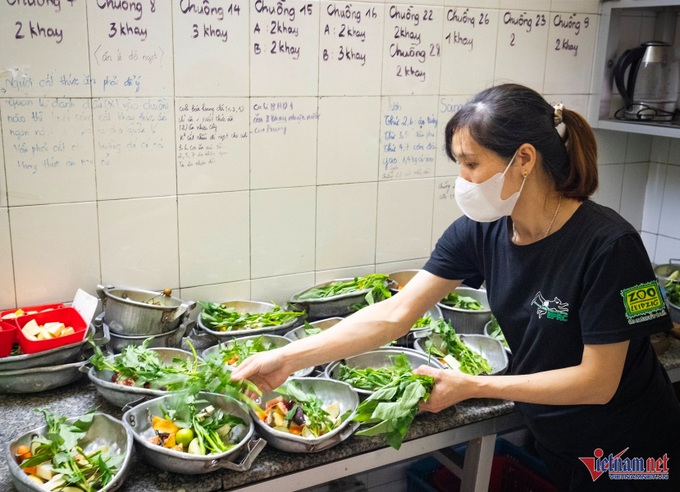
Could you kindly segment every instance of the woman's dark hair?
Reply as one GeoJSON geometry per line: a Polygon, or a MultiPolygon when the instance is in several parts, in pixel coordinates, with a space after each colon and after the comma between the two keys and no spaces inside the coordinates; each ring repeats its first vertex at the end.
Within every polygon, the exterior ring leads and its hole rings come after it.
{"type": "Polygon", "coordinates": [[[523,143],[532,144],[542,157],[544,169],[555,184],[557,190],[566,197],[584,200],[594,193],[598,186],[597,149],[595,137],[590,126],[581,115],[566,108],[562,112],[562,121],[564,125],[564,134],[560,135],[554,123],[555,109],[536,91],[518,84],[503,84],[485,90],[477,94],[452,117],[445,128],[446,154],[455,161],[451,148],[453,135],[459,130],[466,129],[477,143],[503,157],[510,158],[523,143]]]}

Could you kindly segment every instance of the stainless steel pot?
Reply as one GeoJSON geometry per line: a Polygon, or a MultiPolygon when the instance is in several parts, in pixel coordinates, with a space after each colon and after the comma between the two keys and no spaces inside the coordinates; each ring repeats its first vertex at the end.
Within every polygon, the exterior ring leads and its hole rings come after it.
{"type": "MultiPolygon", "coordinates": [[[[319,378],[299,378],[295,377],[288,380],[284,385],[294,382],[298,383],[304,392],[313,394],[323,401],[325,405],[337,402],[340,408],[340,416],[350,410],[349,416],[337,427],[332,431],[317,438],[309,438],[276,430],[270,427],[251,412],[258,432],[271,446],[283,451],[294,453],[313,453],[328,449],[338,444],[347,438],[358,428],[360,424],[352,421],[359,403],[359,398],[356,391],[349,385],[343,382],[319,378]]],[[[264,404],[271,399],[277,397],[280,393],[275,391],[262,395],[261,400],[264,404]]]]}
{"type": "Polygon", "coordinates": [[[186,301],[154,291],[98,285],[97,293],[101,300],[104,313],[104,321],[109,327],[112,333],[129,336],[147,336],[167,333],[178,327],[189,315],[196,305],[196,301],[186,301]]]}
{"type": "Polygon", "coordinates": [[[118,334],[110,331],[110,339],[106,346],[109,351],[115,353],[120,353],[122,349],[129,345],[141,345],[150,338],[149,347],[160,347],[175,348],[180,347],[182,339],[187,330],[189,322],[188,320],[179,326],[168,332],[154,335],[141,335],[131,336],[118,334]]]}
{"type": "Polygon", "coordinates": [[[37,367],[7,371],[0,371],[0,393],[35,393],[45,391],[67,385],[83,377],[81,369],[88,361],[79,361],[70,363],[51,366],[37,367]]]}
{"type": "Polygon", "coordinates": [[[199,393],[199,397],[215,407],[241,418],[247,424],[240,441],[231,449],[223,453],[200,456],[165,448],[148,442],[148,438],[155,435],[151,421],[154,416],[163,416],[162,406],[170,402],[173,395],[166,395],[143,403],[125,412],[122,419],[124,424],[132,433],[138,453],[152,465],[163,470],[183,474],[201,474],[211,472],[221,468],[237,471],[247,471],[266,444],[266,440],[254,438],[254,426],[251,416],[241,403],[229,397],[212,393],[199,393]],[[236,461],[242,453],[246,454],[240,461],[236,461]]]}
{"type": "MultiPolygon", "coordinates": [[[[118,471],[107,485],[99,490],[99,492],[111,492],[117,490],[123,483],[129,471],[133,447],[133,439],[131,431],[127,430],[119,420],[102,413],[94,413],[93,421],[87,433],[78,443],[85,449],[92,443],[99,445],[107,445],[111,453],[123,456],[123,460],[118,467],[118,471]]],[[[5,457],[13,483],[19,492],[44,492],[45,489],[37,485],[29,479],[24,471],[20,468],[15,459],[17,448],[21,445],[29,445],[34,437],[47,435],[47,426],[43,426],[27,433],[6,445],[4,451],[5,457]]],[[[75,422],[79,417],[67,419],[69,423],[75,422]]]]}
{"type": "Polygon", "coordinates": [[[473,298],[485,308],[481,310],[472,310],[456,308],[438,301],[437,305],[441,310],[444,319],[450,323],[458,334],[483,334],[484,327],[491,318],[491,314],[486,289],[475,289],[470,287],[462,286],[455,289],[455,292],[460,295],[473,298]]]}

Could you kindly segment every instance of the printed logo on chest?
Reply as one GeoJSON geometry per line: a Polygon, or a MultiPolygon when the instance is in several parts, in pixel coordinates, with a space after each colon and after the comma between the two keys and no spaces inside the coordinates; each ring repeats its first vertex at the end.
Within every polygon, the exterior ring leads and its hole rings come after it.
{"type": "Polygon", "coordinates": [[[556,297],[552,300],[546,300],[540,291],[538,291],[532,300],[531,304],[537,307],[537,314],[540,320],[544,316],[549,319],[565,322],[568,320],[569,309],[568,308],[569,304],[556,297]]]}

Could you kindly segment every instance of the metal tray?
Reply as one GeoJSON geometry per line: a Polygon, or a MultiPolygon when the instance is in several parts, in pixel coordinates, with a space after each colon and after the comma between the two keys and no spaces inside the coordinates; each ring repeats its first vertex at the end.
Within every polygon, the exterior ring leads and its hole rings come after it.
{"type": "MultiPolygon", "coordinates": [[[[287,338],[279,335],[264,334],[262,335],[255,335],[244,337],[235,338],[229,341],[208,348],[203,351],[201,355],[205,361],[214,357],[219,357],[222,346],[229,347],[233,346],[233,344],[242,344],[254,339],[261,337],[264,343],[268,343],[273,345],[273,348],[280,348],[292,342],[287,338]]],[[[308,376],[313,372],[314,367],[303,369],[293,373],[294,376],[303,377],[308,376]]],[[[235,368],[227,364],[222,360],[221,362],[228,367],[235,368]]]]}
{"type": "MultiPolygon", "coordinates": [[[[198,327],[218,340],[230,340],[236,337],[240,337],[263,334],[283,335],[299,323],[303,321],[305,314],[301,311],[299,317],[287,323],[279,325],[254,329],[246,329],[226,331],[218,331],[210,328],[203,324],[202,319],[202,311],[198,316],[196,323],[198,327]]],[[[220,302],[225,306],[234,308],[239,313],[264,313],[271,312],[275,306],[273,303],[269,303],[258,301],[238,300],[220,302]]]]}
{"type": "Polygon", "coordinates": [[[357,291],[330,297],[306,299],[299,299],[300,295],[314,288],[320,288],[325,287],[335,282],[351,281],[354,278],[341,278],[321,283],[305,289],[294,294],[289,300],[290,304],[306,311],[308,318],[316,320],[325,318],[336,317],[344,317],[356,311],[356,305],[366,304],[365,297],[368,293],[370,289],[362,289],[357,291]]]}
{"type": "Polygon", "coordinates": [[[223,453],[200,456],[170,449],[149,443],[147,439],[155,435],[151,422],[153,416],[163,416],[162,405],[168,403],[170,398],[183,396],[179,393],[172,395],[167,395],[147,401],[124,413],[123,418],[123,423],[131,432],[135,441],[137,451],[148,462],[155,467],[175,473],[188,474],[201,474],[211,472],[223,468],[235,471],[246,471],[250,469],[252,463],[266,445],[266,441],[254,438],[254,427],[252,419],[248,411],[243,404],[227,396],[211,393],[198,393],[199,397],[206,400],[212,405],[243,419],[246,424],[241,440],[231,449],[223,453]],[[234,461],[245,451],[245,456],[239,463],[234,461]]]}
{"type": "MultiPolygon", "coordinates": [[[[422,352],[407,348],[399,348],[385,347],[329,363],[325,370],[324,374],[325,378],[339,381],[340,365],[345,364],[350,367],[361,368],[376,368],[387,367],[393,365],[392,358],[401,353],[405,354],[414,369],[421,365],[428,365],[440,369],[444,367],[434,358],[430,358],[422,352]]],[[[375,392],[359,388],[352,388],[364,399],[375,392]]]]}
{"type": "MultiPolygon", "coordinates": [[[[111,492],[117,490],[123,483],[128,473],[131,462],[131,458],[133,447],[133,440],[132,433],[124,427],[120,421],[103,413],[94,413],[93,422],[84,438],[79,442],[84,449],[91,443],[98,445],[108,445],[110,452],[125,456],[118,468],[118,471],[111,481],[98,492],[111,492]]],[[[15,461],[16,449],[21,445],[29,445],[33,438],[37,436],[44,436],[47,432],[47,426],[43,426],[27,433],[6,445],[4,451],[5,457],[13,483],[19,492],[44,492],[45,490],[27,478],[26,474],[15,461]]],[[[77,416],[66,421],[70,423],[77,421],[77,416]]]]}
{"type": "MultiPolygon", "coordinates": [[[[87,339],[90,335],[94,335],[95,329],[92,323],[88,328],[82,341],[32,354],[25,354],[0,358],[0,371],[8,371],[65,364],[80,360],[85,357],[84,352],[88,350],[89,346],[87,339]]],[[[93,339],[94,343],[99,346],[105,345],[109,340],[109,335],[105,331],[103,338],[93,339]]]]}
{"type": "Polygon", "coordinates": [[[81,369],[87,364],[87,360],[73,362],[65,364],[8,371],[0,371],[0,393],[35,393],[45,391],[69,384],[85,376],[81,369]]]}
{"type": "MultiPolygon", "coordinates": [[[[106,370],[98,370],[93,367],[90,367],[87,374],[99,394],[105,399],[114,405],[121,408],[127,405],[131,405],[148,399],[166,395],[168,391],[148,388],[125,386],[112,382],[113,372],[106,370]]],[[[152,348],[151,350],[158,352],[160,360],[169,365],[175,357],[185,360],[194,357],[191,352],[173,348],[152,348]]],[[[110,355],[107,359],[112,360],[117,355],[110,355]]]]}
{"type": "MultiPolygon", "coordinates": [[[[313,453],[328,449],[338,444],[347,438],[358,428],[360,423],[351,421],[359,404],[359,398],[357,392],[349,385],[343,382],[320,378],[290,378],[283,386],[292,381],[298,382],[303,391],[314,394],[326,404],[330,404],[337,401],[340,408],[340,415],[351,410],[351,414],[339,426],[329,433],[317,438],[308,438],[275,430],[262,421],[250,410],[258,432],[271,446],[280,450],[293,453],[313,453]]],[[[281,394],[275,391],[263,394],[260,400],[263,403],[281,394]]]]}
{"type": "MultiPolygon", "coordinates": [[[[507,371],[509,359],[506,350],[500,341],[486,335],[464,334],[460,334],[459,337],[464,344],[480,354],[487,359],[492,369],[491,375],[498,375],[503,374],[507,371]]],[[[415,349],[427,355],[425,343],[427,339],[431,339],[436,345],[440,345],[442,341],[439,333],[431,333],[428,337],[415,340],[415,349]]]]}

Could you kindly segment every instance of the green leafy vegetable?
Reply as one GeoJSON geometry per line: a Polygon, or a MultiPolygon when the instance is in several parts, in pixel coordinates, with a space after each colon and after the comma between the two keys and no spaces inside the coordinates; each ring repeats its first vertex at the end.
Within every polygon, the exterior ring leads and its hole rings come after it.
{"type": "Polygon", "coordinates": [[[285,418],[286,421],[295,421],[298,407],[301,409],[302,415],[298,420],[300,425],[304,425],[312,435],[309,437],[317,437],[329,433],[340,424],[348,416],[332,417],[324,406],[323,400],[316,396],[313,391],[309,392],[305,392],[301,387],[297,381],[289,381],[275,391],[288,397],[290,407],[285,418]]]}
{"type": "Polygon", "coordinates": [[[488,331],[488,335],[498,340],[502,343],[504,347],[509,348],[507,341],[496,318],[492,314],[490,323],[490,327],[488,331]]]}
{"type": "Polygon", "coordinates": [[[274,306],[272,311],[261,313],[244,313],[238,312],[235,308],[226,306],[220,303],[204,302],[199,302],[202,308],[201,316],[201,320],[204,325],[214,331],[220,331],[224,332],[240,330],[249,330],[282,325],[290,322],[305,314],[301,311],[283,311],[280,306],[274,306]]]}
{"type": "Polygon", "coordinates": [[[441,300],[441,303],[451,307],[459,309],[472,310],[483,310],[484,306],[478,301],[471,297],[467,296],[462,296],[458,294],[454,291],[454,292],[449,293],[446,297],[441,300]]]}
{"type": "Polygon", "coordinates": [[[432,323],[432,318],[429,314],[425,316],[418,319],[411,329],[419,329],[429,327],[432,323]]]}
{"type": "Polygon", "coordinates": [[[48,481],[61,484],[54,486],[57,490],[67,486],[76,486],[87,492],[97,491],[107,485],[116,474],[124,456],[110,453],[107,446],[83,449],[81,442],[92,424],[94,416],[94,409],[71,423],[66,423],[66,417],[56,415],[44,409],[35,409],[43,413],[47,427],[47,433],[43,436],[34,437],[30,447],[34,450],[31,457],[24,460],[19,464],[22,469],[32,468],[46,462],[51,463],[53,476],[48,481]]]}
{"type": "Polygon", "coordinates": [[[297,296],[297,300],[322,299],[369,289],[364,298],[368,304],[376,303],[388,298],[392,295],[387,285],[389,275],[383,274],[371,274],[363,277],[357,277],[348,281],[334,281],[325,286],[312,288],[304,292],[297,296]]]}
{"type": "Polygon", "coordinates": [[[304,323],[304,328],[303,328],[306,335],[307,336],[312,336],[320,333],[323,331],[322,328],[315,326],[312,325],[306,321],[304,323]]]}
{"type": "Polygon", "coordinates": [[[443,361],[450,367],[471,375],[490,374],[492,369],[487,359],[464,344],[456,333],[451,324],[441,318],[437,323],[434,329],[434,333],[438,333],[441,339],[441,344],[437,346],[431,339],[427,340],[425,344],[427,353],[443,361]],[[452,356],[454,360],[450,360],[452,356]]]}
{"type": "Polygon", "coordinates": [[[338,379],[351,385],[358,388],[370,391],[374,391],[400,379],[404,375],[412,373],[412,367],[407,357],[402,353],[390,357],[392,365],[376,368],[354,368],[342,363],[339,367],[339,372],[338,379]]]}
{"type": "Polygon", "coordinates": [[[238,365],[249,356],[255,353],[267,351],[276,348],[274,343],[265,341],[263,334],[257,337],[245,340],[234,339],[226,344],[219,343],[219,349],[214,357],[218,357],[222,362],[232,366],[238,365]]]}
{"type": "Polygon", "coordinates": [[[675,305],[680,305],[680,269],[674,271],[669,275],[668,280],[664,287],[668,301],[675,305]]]}
{"type": "MultiPolygon", "coordinates": [[[[370,436],[384,434],[387,444],[398,450],[418,411],[418,405],[420,401],[427,401],[434,386],[434,377],[413,374],[411,366],[405,354],[399,354],[394,359],[396,370],[388,373],[390,381],[378,389],[370,396],[360,404],[353,419],[363,424],[376,424],[371,427],[358,430],[355,435],[370,436]]],[[[384,380],[375,378],[375,372],[366,372],[366,379],[377,383],[384,380]]]]}

